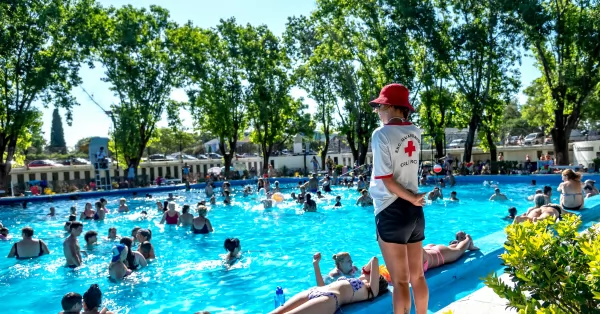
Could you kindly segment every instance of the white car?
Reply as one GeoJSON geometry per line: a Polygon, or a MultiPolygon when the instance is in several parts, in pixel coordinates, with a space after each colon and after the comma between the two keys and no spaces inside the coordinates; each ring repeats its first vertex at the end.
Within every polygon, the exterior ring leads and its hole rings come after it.
{"type": "Polygon", "coordinates": [[[455,139],[447,146],[450,148],[464,148],[465,146],[466,140],[462,139],[455,139]]]}
{"type": "Polygon", "coordinates": [[[532,145],[543,144],[545,139],[545,137],[543,133],[541,132],[535,132],[537,133],[532,133],[526,136],[523,143],[525,144],[523,145],[532,145]]]}

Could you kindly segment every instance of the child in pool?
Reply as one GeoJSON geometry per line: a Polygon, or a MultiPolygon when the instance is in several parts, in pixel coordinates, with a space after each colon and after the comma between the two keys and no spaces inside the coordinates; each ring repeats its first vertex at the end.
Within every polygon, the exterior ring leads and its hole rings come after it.
{"type": "Polygon", "coordinates": [[[120,205],[118,211],[118,212],[122,213],[123,212],[129,212],[129,208],[127,204],[126,203],[126,199],[124,198],[120,198],[119,203],[120,201],[120,205]]]}

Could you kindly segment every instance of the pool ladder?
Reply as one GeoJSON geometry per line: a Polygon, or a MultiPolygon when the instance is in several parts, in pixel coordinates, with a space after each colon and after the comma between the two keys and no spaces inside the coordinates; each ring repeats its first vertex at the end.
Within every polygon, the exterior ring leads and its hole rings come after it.
{"type": "Polygon", "coordinates": [[[103,162],[105,163],[95,162],[94,167],[95,165],[95,177],[96,189],[101,189],[106,191],[108,190],[112,190],[112,182],[110,174],[110,170],[107,161],[103,162]],[[103,179],[101,176],[101,171],[105,170],[105,176],[103,179]],[[103,166],[105,167],[100,167],[103,166]]]}

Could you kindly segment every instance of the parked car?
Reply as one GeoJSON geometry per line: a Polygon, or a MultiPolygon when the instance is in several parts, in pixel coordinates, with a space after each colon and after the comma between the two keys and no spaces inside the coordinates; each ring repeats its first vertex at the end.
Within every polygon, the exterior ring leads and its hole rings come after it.
{"type": "Polygon", "coordinates": [[[450,148],[464,148],[465,146],[466,140],[462,139],[455,139],[447,146],[450,148]]]}
{"type": "Polygon", "coordinates": [[[586,132],[586,139],[587,141],[591,141],[600,140],[600,131],[591,130],[586,132]]]}
{"type": "Polygon", "coordinates": [[[182,160],[180,159],[187,160],[197,160],[199,159],[190,155],[179,153],[173,153],[168,156],[176,160],[182,160]]]}
{"type": "Polygon", "coordinates": [[[586,140],[586,135],[582,132],[578,130],[572,130],[570,134],[569,141],[569,142],[584,141],[586,140]]]}
{"type": "Polygon", "coordinates": [[[166,156],[162,154],[153,154],[149,156],[148,155],[148,160],[151,161],[169,161],[174,160],[176,159],[170,156],[166,156]]]}
{"type": "Polygon", "coordinates": [[[541,132],[535,132],[537,133],[532,133],[526,136],[524,140],[524,145],[534,145],[541,144],[544,142],[545,138],[544,134],[541,132]]]}
{"type": "Polygon", "coordinates": [[[208,156],[203,154],[199,154],[201,155],[197,155],[197,158],[201,160],[208,159],[208,156]]]}
{"type": "Polygon", "coordinates": [[[207,157],[211,159],[222,159],[223,157],[222,155],[215,153],[211,153],[207,154],[207,157]]]}
{"type": "Polygon", "coordinates": [[[241,158],[247,158],[260,157],[256,154],[252,153],[244,153],[241,158]]]}
{"type": "Polygon", "coordinates": [[[519,136],[511,136],[508,142],[508,145],[520,145],[519,138],[519,136]]]}
{"type": "Polygon", "coordinates": [[[73,165],[87,165],[91,163],[87,160],[82,158],[70,158],[72,159],[68,159],[61,162],[61,164],[66,166],[73,165]]]}
{"type": "Polygon", "coordinates": [[[63,165],[53,161],[49,160],[35,160],[31,162],[28,165],[29,168],[38,167],[62,167],[63,165]]]}

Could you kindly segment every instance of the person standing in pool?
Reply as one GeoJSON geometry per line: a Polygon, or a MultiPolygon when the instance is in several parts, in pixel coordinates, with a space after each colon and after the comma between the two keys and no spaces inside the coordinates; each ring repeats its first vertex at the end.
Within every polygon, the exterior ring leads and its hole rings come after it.
{"type": "Polygon", "coordinates": [[[429,291],[424,275],[422,253],[422,242],[425,238],[425,220],[423,210],[425,193],[418,193],[418,174],[421,131],[408,120],[409,113],[415,111],[409,102],[409,90],[401,84],[389,84],[382,89],[378,98],[369,103],[377,114],[383,125],[375,130],[372,135],[373,167],[369,190],[374,202],[374,210],[378,243],[394,286],[393,303],[394,313],[409,313],[411,308],[410,283],[413,289],[417,314],[425,314],[428,310],[429,291]]]}
{"type": "Polygon", "coordinates": [[[81,266],[82,261],[79,243],[77,237],[82,233],[83,229],[83,223],[75,221],[70,224],[70,234],[64,242],[63,245],[64,254],[68,268],[75,268],[81,266]]]}

